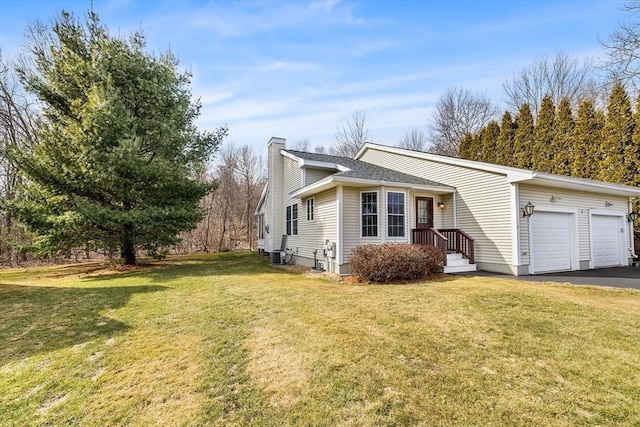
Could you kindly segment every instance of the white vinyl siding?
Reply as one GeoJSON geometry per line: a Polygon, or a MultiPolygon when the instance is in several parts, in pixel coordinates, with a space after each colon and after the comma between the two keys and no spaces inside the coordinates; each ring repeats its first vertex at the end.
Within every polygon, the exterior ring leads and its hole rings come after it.
{"type": "Polygon", "coordinates": [[[325,240],[337,241],[337,217],[336,188],[314,195],[315,200],[314,205],[315,217],[314,221],[298,220],[298,236],[288,236],[287,247],[294,249],[298,249],[298,256],[313,259],[313,250],[317,251],[316,256],[318,260],[323,260],[322,256],[325,245],[325,240]]]}
{"type": "Polygon", "coordinates": [[[337,171],[325,169],[309,168],[305,168],[305,181],[304,185],[306,186],[314,183],[323,179],[336,172],[337,171]]]}
{"type": "MultiPolygon", "coordinates": [[[[456,187],[457,227],[476,239],[475,258],[477,262],[508,264],[512,264],[512,244],[510,210],[510,187],[505,175],[437,162],[369,148],[362,156],[361,160],[456,187]]],[[[438,196],[434,200],[435,210],[439,210],[437,206],[438,196]]],[[[445,211],[451,208],[445,204],[445,211]]],[[[439,222],[444,225],[440,216],[439,222]]],[[[454,226],[451,222],[446,226],[454,226]]]]}
{"type": "MultiPolygon", "coordinates": [[[[530,201],[535,207],[533,215],[537,215],[535,209],[544,209],[544,207],[564,207],[576,210],[578,231],[578,250],[579,262],[589,262],[591,257],[590,236],[589,211],[594,209],[615,212],[627,212],[627,198],[620,196],[615,196],[570,190],[544,187],[525,184],[519,184],[519,210],[520,215],[519,224],[522,253],[522,265],[529,265],[530,257],[528,252],[529,244],[529,234],[526,218],[522,218],[522,208],[530,201]],[[552,195],[558,197],[557,201],[551,202],[552,195]],[[608,201],[614,206],[605,206],[608,201]]],[[[624,220],[625,234],[625,242],[627,247],[631,247],[630,234],[628,222],[624,220]]]]}

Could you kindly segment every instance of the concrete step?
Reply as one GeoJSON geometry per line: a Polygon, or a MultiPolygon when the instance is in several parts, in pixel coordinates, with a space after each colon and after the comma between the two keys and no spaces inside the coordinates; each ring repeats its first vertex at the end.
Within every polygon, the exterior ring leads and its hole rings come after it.
{"type": "Polygon", "coordinates": [[[444,266],[444,273],[451,273],[468,272],[477,271],[477,267],[476,264],[468,264],[468,263],[465,265],[452,266],[450,265],[444,266]]]}
{"type": "Polygon", "coordinates": [[[447,259],[447,265],[452,266],[461,266],[470,264],[468,259],[456,259],[450,260],[452,259],[447,259]]]}
{"type": "Polygon", "coordinates": [[[477,271],[477,268],[475,264],[469,264],[469,260],[462,257],[462,254],[456,253],[448,253],[447,256],[447,264],[444,268],[444,272],[447,273],[466,272],[473,271],[477,271]]]}

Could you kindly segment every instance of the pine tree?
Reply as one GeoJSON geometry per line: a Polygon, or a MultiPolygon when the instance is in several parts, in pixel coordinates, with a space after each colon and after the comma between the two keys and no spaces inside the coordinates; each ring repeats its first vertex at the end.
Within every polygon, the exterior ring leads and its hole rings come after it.
{"type": "Polygon", "coordinates": [[[500,134],[500,128],[499,124],[495,121],[491,121],[483,130],[482,135],[482,161],[489,163],[496,163],[496,151],[497,141],[500,134]]]}
{"type": "Polygon", "coordinates": [[[604,125],[604,117],[601,111],[596,111],[593,103],[590,99],[586,99],[579,104],[572,140],[573,144],[571,151],[571,176],[582,178],[596,179],[598,174],[601,158],[600,147],[602,139],[602,129],[604,125]]]}
{"type": "Polygon", "coordinates": [[[500,134],[496,143],[496,155],[495,162],[500,165],[511,166],[513,165],[513,159],[516,128],[509,111],[505,111],[502,117],[500,128],[500,134]]]}
{"type": "Polygon", "coordinates": [[[557,110],[556,121],[556,130],[553,142],[553,154],[554,152],[552,173],[563,175],[571,175],[571,163],[573,143],[574,121],[571,108],[570,100],[565,97],[560,102],[557,110]]]}
{"type": "Polygon", "coordinates": [[[624,184],[628,179],[628,169],[625,165],[625,152],[628,146],[632,145],[632,137],[634,128],[634,124],[630,100],[623,86],[620,82],[616,82],[613,87],[608,101],[607,110],[601,145],[602,159],[598,176],[600,180],[610,182],[624,184]]]}
{"type": "Polygon", "coordinates": [[[520,107],[516,121],[517,128],[515,133],[514,158],[515,161],[513,166],[526,169],[532,169],[532,159],[534,139],[534,122],[530,107],[529,105],[525,103],[520,107]]]}
{"type": "Polygon", "coordinates": [[[146,54],[144,38],[139,32],[127,39],[111,37],[95,13],[88,13],[83,23],[63,11],[56,19],[50,32],[32,41],[34,68],[19,69],[24,84],[42,103],[43,118],[37,131],[39,143],[32,152],[13,153],[28,178],[25,198],[14,206],[25,223],[40,236],[39,245],[44,251],[53,252],[88,243],[97,248],[120,252],[126,265],[135,263],[137,249],[142,248],[153,251],[177,242],[177,233],[196,227],[202,216],[198,201],[212,189],[212,185],[194,179],[226,133],[225,127],[211,134],[199,134],[194,123],[199,114],[200,105],[191,101],[190,75],[177,71],[177,60],[169,53],[156,57],[146,54]]]}
{"type": "Polygon", "coordinates": [[[544,172],[551,172],[553,169],[553,161],[555,153],[553,151],[553,140],[555,136],[555,106],[550,95],[544,95],[535,125],[535,137],[533,149],[532,167],[536,170],[544,172]]]}

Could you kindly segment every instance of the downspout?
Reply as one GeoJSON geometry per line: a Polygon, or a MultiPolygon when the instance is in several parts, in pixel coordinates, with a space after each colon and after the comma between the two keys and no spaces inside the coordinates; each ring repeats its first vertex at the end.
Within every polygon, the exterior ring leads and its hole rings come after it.
{"type": "MultiPolygon", "coordinates": [[[[635,242],[634,227],[634,223],[628,220],[628,215],[626,219],[629,225],[630,241],[631,257],[634,258],[638,257],[638,254],[635,253],[635,242]]],[[[633,212],[633,201],[631,200],[636,200],[640,199],[640,198],[636,197],[630,197],[628,201],[628,213],[627,215],[633,212]]]]}
{"type": "Polygon", "coordinates": [[[457,188],[453,194],[452,200],[453,199],[452,203],[453,215],[453,228],[455,229],[459,228],[457,226],[457,201],[456,203],[457,197],[457,188]]]}
{"type": "Polygon", "coordinates": [[[344,206],[343,199],[343,186],[338,186],[336,195],[338,216],[337,217],[338,221],[337,226],[337,240],[336,257],[338,265],[335,273],[340,274],[340,269],[344,262],[344,225],[343,210],[344,206]]]}

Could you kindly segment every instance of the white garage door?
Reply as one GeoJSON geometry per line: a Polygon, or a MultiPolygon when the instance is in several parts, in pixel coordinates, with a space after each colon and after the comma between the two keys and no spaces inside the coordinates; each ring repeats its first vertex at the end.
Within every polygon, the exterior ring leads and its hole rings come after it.
{"type": "Polygon", "coordinates": [[[530,217],[531,223],[531,238],[532,264],[534,273],[538,273],[550,271],[571,270],[571,250],[570,227],[571,222],[570,214],[566,213],[552,212],[536,212],[530,217]]]}
{"type": "Polygon", "coordinates": [[[592,215],[591,220],[593,266],[598,267],[620,265],[620,229],[618,216],[592,215]]]}

